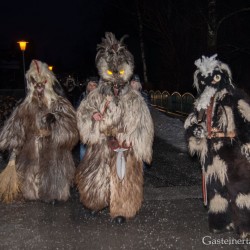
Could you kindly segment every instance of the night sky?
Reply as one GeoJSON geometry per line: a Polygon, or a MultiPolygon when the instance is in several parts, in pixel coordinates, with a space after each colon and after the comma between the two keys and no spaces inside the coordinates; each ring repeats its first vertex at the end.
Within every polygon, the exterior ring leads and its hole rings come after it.
{"type": "MultiPolygon", "coordinates": [[[[54,66],[55,73],[64,72],[74,72],[84,77],[96,74],[95,63],[96,46],[100,41],[106,31],[114,32],[119,39],[126,33],[130,37],[124,41],[136,59],[135,72],[142,76],[142,64],[140,54],[140,48],[136,7],[136,0],[75,0],[69,1],[47,0],[39,1],[28,0],[24,1],[1,1],[0,8],[1,53],[0,60],[22,57],[16,42],[25,38],[29,43],[25,53],[27,66],[33,58],[54,66]]],[[[146,59],[148,70],[149,83],[147,87],[156,89],[182,92],[192,90],[192,77],[195,69],[194,61],[202,55],[207,55],[211,53],[207,48],[207,27],[206,23],[208,8],[208,0],[153,0],[139,0],[144,22],[144,36],[146,59]]],[[[249,88],[250,74],[250,11],[245,11],[227,19],[220,27],[218,32],[217,51],[220,59],[229,64],[232,69],[235,80],[240,87],[249,88]]],[[[217,21],[238,10],[245,8],[250,8],[250,1],[240,0],[217,0],[216,11],[217,21]]]]}
{"type": "Polygon", "coordinates": [[[74,0],[70,1],[52,1],[48,0],[40,1],[27,0],[23,1],[15,1],[14,5],[12,1],[1,3],[1,23],[5,24],[2,28],[2,42],[6,46],[13,46],[18,40],[23,39],[29,41],[26,53],[31,56],[60,68],[72,70],[80,63],[93,62],[93,58],[87,58],[94,55],[96,45],[100,40],[100,36],[102,36],[102,17],[105,4],[103,0],[79,1],[74,0]]]}

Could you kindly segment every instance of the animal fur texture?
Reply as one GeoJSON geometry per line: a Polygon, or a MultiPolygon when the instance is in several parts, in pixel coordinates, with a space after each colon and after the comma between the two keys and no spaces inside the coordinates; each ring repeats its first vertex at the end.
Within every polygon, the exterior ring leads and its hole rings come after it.
{"type": "MultiPolygon", "coordinates": [[[[52,72],[48,70],[48,65],[37,60],[33,60],[26,74],[27,84],[27,96],[19,106],[15,109],[10,117],[6,122],[0,133],[0,149],[15,153],[14,161],[18,178],[14,181],[19,183],[20,194],[27,200],[40,200],[48,202],[56,200],[65,201],[69,198],[70,187],[74,178],[75,168],[72,156],[71,151],[74,146],[78,141],[79,137],[77,127],[75,111],[69,101],[57,94],[54,89],[57,80],[52,72]]],[[[7,191],[1,193],[2,197],[6,197],[8,195],[7,191]]]]}
{"type": "Polygon", "coordinates": [[[94,211],[98,211],[106,207],[110,207],[110,213],[112,218],[119,216],[127,218],[132,218],[140,208],[143,200],[143,172],[142,165],[143,161],[150,163],[152,158],[153,124],[151,116],[147,106],[142,96],[136,91],[132,90],[129,84],[129,80],[133,71],[133,57],[126,48],[122,41],[117,41],[112,33],[106,33],[106,37],[98,47],[96,62],[101,78],[101,82],[96,90],[92,91],[81,103],[77,111],[77,123],[80,134],[81,141],[87,144],[87,151],[85,156],[78,167],[76,177],[76,181],[80,194],[80,199],[84,206],[94,211]],[[116,165],[117,155],[116,148],[125,148],[124,155],[126,163],[126,170],[124,178],[120,179],[117,174],[116,165]],[[98,120],[93,119],[96,114],[101,118],[98,120]]]}
{"type": "Polygon", "coordinates": [[[217,54],[212,57],[203,57],[195,62],[197,69],[194,75],[194,85],[198,92],[198,96],[194,104],[194,110],[187,118],[184,125],[187,137],[189,150],[192,155],[197,153],[200,159],[203,168],[204,182],[207,192],[208,212],[209,226],[211,231],[218,232],[234,229],[243,238],[250,235],[250,133],[250,99],[244,92],[238,89],[232,84],[231,71],[227,65],[216,59],[217,54]]]}

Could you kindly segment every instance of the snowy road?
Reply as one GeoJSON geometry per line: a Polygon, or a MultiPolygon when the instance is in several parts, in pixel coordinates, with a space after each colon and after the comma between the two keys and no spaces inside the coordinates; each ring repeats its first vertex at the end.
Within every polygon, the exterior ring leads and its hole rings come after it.
{"type": "Polygon", "coordinates": [[[172,145],[177,148],[184,152],[188,151],[187,150],[187,146],[184,137],[185,131],[183,126],[184,122],[179,119],[170,117],[158,110],[154,108],[150,109],[154,123],[155,129],[155,136],[165,140],[168,144],[172,145]]]}

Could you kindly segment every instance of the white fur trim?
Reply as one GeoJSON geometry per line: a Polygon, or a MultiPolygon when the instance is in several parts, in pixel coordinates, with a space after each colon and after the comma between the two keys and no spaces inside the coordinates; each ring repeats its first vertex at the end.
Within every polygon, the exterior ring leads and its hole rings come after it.
{"type": "Polygon", "coordinates": [[[224,186],[227,179],[228,179],[227,172],[227,167],[226,163],[223,160],[222,161],[218,155],[213,158],[213,160],[212,165],[208,165],[208,167],[206,173],[206,177],[207,181],[211,182],[212,178],[216,179],[215,180],[219,179],[222,185],[224,186]]]}
{"type": "Polygon", "coordinates": [[[242,145],[241,148],[241,152],[245,157],[249,158],[250,156],[250,143],[246,143],[242,145]]]}
{"type": "Polygon", "coordinates": [[[216,91],[216,89],[212,87],[208,86],[207,86],[203,92],[197,100],[196,100],[194,105],[195,105],[196,108],[199,112],[202,109],[207,109],[208,105],[209,106],[211,98],[212,97],[215,95],[216,91]]]}
{"type": "Polygon", "coordinates": [[[250,209],[250,194],[246,195],[248,194],[241,194],[240,192],[236,198],[236,205],[241,209],[245,208],[250,209]]]}
{"type": "Polygon", "coordinates": [[[228,201],[224,198],[220,196],[222,195],[216,194],[215,195],[210,201],[209,208],[209,213],[216,213],[214,214],[226,212],[228,205],[228,201]]]}
{"type": "Polygon", "coordinates": [[[194,124],[197,124],[198,123],[197,118],[194,113],[190,113],[186,119],[184,123],[184,128],[186,129],[194,124]]]}
{"type": "Polygon", "coordinates": [[[203,163],[204,165],[206,155],[207,155],[208,148],[207,147],[207,142],[206,138],[198,139],[193,136],[189,138],[188,145],[189,151],[191,155],[194,155],[196,153],[199,157],[202,165],[203,163]]]}
{"type": "Polygon", "coordinates": [[[242,117],[248,121],[249,123],[250,121],[250,105],[245,101],[241,99],[238,102],[238,109],[242,117]]]}
{"type": "Polygon", "coordinates": [[[223,142],[222,141],[218,141],[218,142],[213,143],[213,148],[216,152],[217,151],[223,146],[223,142]]]}

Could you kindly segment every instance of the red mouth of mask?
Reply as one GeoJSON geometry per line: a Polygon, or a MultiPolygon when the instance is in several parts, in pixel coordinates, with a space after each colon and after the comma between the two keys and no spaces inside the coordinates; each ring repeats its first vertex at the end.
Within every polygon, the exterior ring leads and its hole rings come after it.
{"type": "Polygon", "coordinates": [[[40,94],[44,89],[44,87],[42,86],[37,86],[36,89],[40,94]]]}
{"type": "Polygon", "coordinates": [[[40,81],[40,83],[34,82],[34,87],[39,94],[40,94],[44,91],[45,87],[45,85],[47,82],[47,80],[45,80],[45,81],[41,83],[40,81]]]}
{"type": "Polygon", "coordinates": [[[44,91],[45,87],[45,84],[40,83],[36,84],[35,84],[34,88],[35,86],[35,89],[39,95],[42,95],[44,91]]]}
{"type": "Polygon", "coordinates": [[[114,87],[113,89],[115,97],[116,95],[117,97],[119,93],[119,89],[114,87]]]}
{"type": "Polygon", "coordinates": [[[113,92],[115,96],[118,96],[119,94],[119,86],[115,83],[113,86],[113,92]]]}

